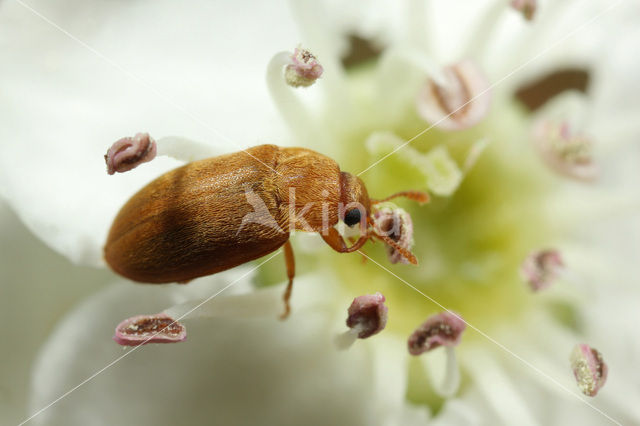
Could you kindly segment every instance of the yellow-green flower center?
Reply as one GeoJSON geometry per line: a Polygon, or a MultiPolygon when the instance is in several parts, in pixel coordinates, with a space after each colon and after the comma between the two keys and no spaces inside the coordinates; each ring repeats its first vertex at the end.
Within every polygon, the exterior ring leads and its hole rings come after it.
{"type": "MultiPolygon", "coordinates": [[[[461,168],[473,144],[482,139],[487,139],[489,145],[452,195],[447,197],[434,196],[431,203],[423,206],[401,201],[411,214],[414,224],[415,252],[420,262],[419,267],[388,264],[381,243],[364,247],[366,253],[446,308],[460,312],[467,321],[486,331],[497,323],[514,322],[525,313],[531,296],[519,277],[519,265],[530,251],[550,243],[550,219],[543,214],[545,195],[549,189],[549,181],[543,167],[528,142],[529,123],[526,114],[513,99],[496,96],[490,114],[482,124],[466,131],[446,132],[433,128],[411,142],[406,148],[429,154],[435,147],[444,147],[461,168]]],[[[355,295],[380,291],[387,297],[389,309],[388,331],[408,336],[414,328],[432,314],[443,310],[372,262],[362,265],[356,255],[336,256],[329,253],[331,265],[341,277],[341,282],[355,295]]],[[[385,128],[380,127],[380,119],[372,112],[370,122],[360,117],[349,131],[336,135],[335,144],[343,149],[338,160],[342,169],[358,173],[380,158],[367,155],[364,142],[375,132],[391,132],[407,141],[430,126],[414,113],[413,100],[409,98],[403,120],[385,128]]],[[[398,151],[362,175],[371,196],[380,198],[397,191],[412,189],[427,189],[424,178],[398,151]]],[[[369,69],[354,73],[352,78],[358,80],[359,101],[367,110],[378,101],[369,69]]],[[[467,340],[475,333],[468,333],[467,340]]]]}
{"type": "MultiPolygon", "coordinates": [[[[527,114],[512,97],[494,96],[491,112],[481,124],[465,131],[447,132],[432,128],[406,146],[417,157],[443,147],[461,171],[472,146],[481,139],[487,139],[488,146],[462,180],[456,191],[450,196],[433,196],[430,204],[418,206],[409,201],[397,201],[413,218],[415,246],[413,250],[420,262],[419,266],[388,263],[382,242],[365,246],[364,252],[446,308],[458,312],[470,323],[488,333],[498,324],[516,324],[533,304],[533,298],[519,275],[519,267],[529,251],[551,244],[551,221],[544,211],[545,195],[549,189],[551,179],[528,142],[529,124],[527,114]]],[[[325,130],[330,134],[331,145],[322,151],[333,156],[344,170],[357,175],[381,157],[367,150],[366,141],[374,134],[385,132],[408,141],[431,125],[417,117],[412,99],[407,99],[406,110],[401,119],[389,124],[376,109],[378,103],[373,68],[369,66],[351,72],[350,77],[358,108],[354,117],[327,117],[325,130]]],[[[340,284],[353,297],[378,291],[386,297],[389,310],[389,319],[385,333],[394,333],[404,339],[429,316],[444,310],[371,261],[363,263],[359,254],[339,255],[327,248],[318,252],[312,259],[298,256],[299,272],[329,268],[340,278],[340,284]]],[[[361,175],[372,198],[382,198],[394,192],[413,189],[429,190],[424,175],[411,157],[397,152],[361,175]]],[[[282,265],[271,265],[262,277],[282,282],[282,265]]],[[[468,328],[463,341],[481,337],[468,328]]],[[[413,395],[412,400],[434,400],[426,395],[413,395]]],[[[411,376],[417,378],[415,364],[411,376]]]]}
{"type": "MultiPolygon", "coordinates": [[[[495,97],[490,114],[483,123],[466,131],[446,132],[433,128],[411,142],[406,148],[429,154],[435,147],[445,147],[451,157],[461,168],[473,144],[487,138],[488,146],[451,196],[444,197],[434,196],[429,204],[420,207],[408,201],[399,201],[411,214],[414,223],[415,253],[420,262],[418,267],[403,264],[391,265],[384,254],[383,243],[369,244],[364,247],[365,253],[447,308],[460,312],[467,321],[484,330],[490,330],[496,323],[513,322],[525,313],[531,296],[519,277],[519,266],[529,252],[550,242],[549,218],[545,217],[543,206],[549,182],[543,167],[528,143],[528,120],[525,112],[512,98],[495,97]]],[[[387,331],[406,336],[430,315],[442,309],[372,262],[363,263],[358,254],[338,255],[327,248],[308,260],[298,252],[297,260],[299,273],[329,266],[341,279],[341,284],[355,296],[379,291],[386,296],[390,315],[387,331]]],[[[351,77],[359,107],[357,117],[343,117],[337,121],[327,120],[326,131],[331,135],[332,145],[325,150],[337,160],[343,170],[358,174],[380,158],[368,153],[364,143],[373,133],[390,132],[407,141],[431,125],[419,119],[413,108],[413,100],[409,99],[402,120],[382,128],[376,111],[377,95],[372,66],[353,71],[351,77]]],[[[381,198],[394,192],[411,189],[427,189],[424,178],[397,152],[361,175],[372,198],[381,198]]],[[[281,265],[273,263],[261,273],[261,283],[282,281],[281,265]]]]}

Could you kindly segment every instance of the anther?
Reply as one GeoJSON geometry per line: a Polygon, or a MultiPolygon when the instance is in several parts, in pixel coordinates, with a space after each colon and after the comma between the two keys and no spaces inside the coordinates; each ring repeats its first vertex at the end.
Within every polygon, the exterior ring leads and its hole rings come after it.
{"type": "Polygon", "coordinates": [[[592,146],[591,141],[584,136],[573,134],[567,122],[555,123],[547,121],[543,121],[536,126],[534,130],[534,143],[540,155],[547,165],[556,172],[562,175],[572,178],[585,181],[593,181],[597,176],[597,168],[594,163],[592,157],[592,146]]]}
{"type": "Polygon", "coordinates": [[[410,355],[418,355],[432,350],[441,346],[454,347],[460,343],[462,334],[466,328],[466,324],[458,314],[446,311],[442,313],[431,316],[412,333],[408,340],[408,347],[410,355]]]}
{"type": "Polygon", "coordinates": [[[555,250],[541,250],[530,253],[525,259],[521,266],[521,274],[523,278],[534,292],[547,288],[556,280],[564,268],[564,263],[559,252],[555,250]]]}
{"type": "Polygon", "coordinates": [[[381,332],[386,326],[388,315],[388,309],[384,303],[386,298],[378,292],[372,295],[363,295],[355,298],[348,309],[348,316],[346,322],[349,330],[337,336],[336,341],[336,345],[341,349],[345,349],[351,346],[357,338],[365,339],[381,332]]]}
{"type": "MultiPolygon", "coordinates": [[[[375,210],[373,217],[373,222],[374,232],[376,236],[381,237],[386,236],[396,243],[397,247],[409,253],[414,244],[413,233],[413,224],[409,213],[391,203],[385,203],[382,208],[375,210]]],[[[391,245],[387,244],[386,249],[387,255],[391,263],[402,263],[407,264],[412,263],[408,257],[404,256],[402,251],[391,245]]]]}
{"type": "Polygon", "coordinates": [[[537,7],[537,0],[512,0],[511,5],[512,8],[522,13],[523,16],[526,20],[531,21],[535,14],[537,7]]]}
{"type": "Polygon", "coordinates": [[[314,55],[310,51],[298,47],[290,57],[290,62],[285,68],[285,80],[287,84],[293,87],[307,87],[313,84],[323,74],[323,68],[314,55]]]}
{"type": "Polygon", "coordinates": [[[122,173],[130,170],[145,162],[151,161],[156,156],[157,150],[156,142],[150,137],[148,133],[138,133],[133,137],[128,137],[122,138],[115,142],[109,149],[104,157],[107,167],[108,174],[122,173]]]}
{"type": "Polygon", "coordinates": [[[488,80],[476,64],[468,60],[442,69],[443,78],[441,82],[437,82],[433,79],[429,78],[419,93],[416,102],[418,114],[426,121],[444,130],[460,130],[468,128],[480,122],[488,113],[491,99],[488,80]]]}
{"type": "Polygon", "coordinates": [[[586,344],[577,344],[574,348],[570,356],[571,367],[578,386],[582,393],[588,396],[595,396],[605,383],[608,373],[608,369],[600,352],[586,344]]]}
{"type": "Polygon", "coordinates": [[[150,315],[140,315],[129,318],[123,321],[116,327],[113,339],[119,344],[125,346],[134,346],[143,345],[149,343],[176,343],[186,340],[186,328],[181,324],[165,313],[150,315]]]}

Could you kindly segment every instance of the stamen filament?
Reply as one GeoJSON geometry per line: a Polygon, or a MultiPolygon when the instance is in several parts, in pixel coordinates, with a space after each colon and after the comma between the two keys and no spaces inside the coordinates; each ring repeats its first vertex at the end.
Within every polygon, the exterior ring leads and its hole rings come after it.
{"type": "Polygon", "coordinates": [[[215,156],[222,154],[212,146],[212,145],[182,137],[174,136],[168,136],[157,140],[157,155],[170,157],[186,163],[215,156]]]}
{"type": "Polygon", "coordinates": [[[489,139],[485,137],[474,142],[468,152],[462,168],[463,175],[466,176],[477,162],[484,151],[489,144],[489,139]]]}
{"type": "Polygon", "coordinates": [[[293,88],[288,84],[285,78],[285,68],[292,65],[291,52],[284,51],[276,54],[270,61],[267,67],[267,83],[270,94],[280,113],[296,138],[304,137],[307,138],[319,133],[314,131],[315,125],[307,108],[296,95],[293,88]]]}
{"type": "Polygon", "coordinates": [[[492,6],[485,9],[484,14],[479,20],[475,28],[469,32],[472,36],[466,49],[466,57],[482,58],[487,56],[486,53],[487,46],[499,27],[499,21],[504,17],[505,13],[508,9],[506,5],[503,1],[496,1],[492,6]]]}
{"type": "Polygon", "coordinates": [[[431,79],[438,85],[443,86],[447,86],[447,79],[443,67],[432,59],[428,54],[418,49],[412,48],[403,48],[389,51],[382,59],[379,72],[382,78],[392,82],[396,79],[391,77],[397,74],[394,68],[399,67],[403,68],[407,66],[418,70],[424,74],[423,77],[431,79]]]}
{"type": "Polygon", "coordinates": [[[424,23],[428,16],[426,12],[426,6],[427,2],[424,0],[411,0],[408,2],[407,13],[407,22],[408,36],[411,43],[427,50],[432,50],[429,41],[430,41],[426,30],[430,27],[424,23]]]}
{"type": "Polygon", "coordinates": [[[355,342],[358,338],[358,334],[363,330],[363,326],[357,326],[344,332],[339,334],[334,338],[334,342],[338,350],[345,350],[351,347],[355,342]]]}
{"type": "Polygon", "coordinates": [[[441,384],[440,387],[435,389],[440,396],[447,398],[453,396],[458,390],[460,383],[460,376],[459,365],[457,361],[455,349],[454,347],[445,347],[446,363],[445,375],[441,384]]]}

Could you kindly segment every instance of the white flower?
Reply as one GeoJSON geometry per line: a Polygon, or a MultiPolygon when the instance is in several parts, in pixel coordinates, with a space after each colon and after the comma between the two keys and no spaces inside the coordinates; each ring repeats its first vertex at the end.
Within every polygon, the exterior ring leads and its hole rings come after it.
{"type": "Polygon", "coordinates": [[[200,146],[198,155],[230,151],[264,142],[307,146],[334,157],[345,171],[361,173],[373,197],[408,189],[428,190],[437,197],[430,206],[409,208],[419,268],[388,265],[381,250],[365,248],[370,261],[362,267],[356,255],[336,255],[322,246],[302,256],[293,293],[291,318],[283,323],[269,310],[279,306],[281,286],[252,289],[284,279],[282,260],[274,258],[253,273],[251,264],[182,286],[142,286],[120,282],[96,294],[70,312],[46,342],[35,365],[30,410],[42,424],[133,423],[336,424],[477,424],[602,424],[608,416],[622,422],[640,422],[634,360],[640,351],[633,315],[639,286],[633,271],[638,251],[640,195],[637,185],[640,129],[633,119],[640,110],[637,61],[631,55],[640,35],[630,27],[640,12],[637,6],[620,4],[600,17],[609,2],[540,2],[530,23],[505,2],[411,2],[399,3],[292,2],[290,13],[279,4],[141,2],[93,5],[69,1],[61,4],[9,2],[0,7],[0,34],[12,42],[1,46],[0,101],[0,189],[22,220],[46,243],[78,264],[101,265],[101,249],[112,216],[137,188],[178,163],[161,158],[123,175],[107,176],[101,157],[113,140],[145,130],[153,136],[176,135],[213,142],[200,146]],[[594,185],[566,180],[544,162],[532,145],[532,129],[538,120],[566,121],[593,140],[593,159],[600,169],[594,185]],[[146,345],[124,352],[110,340],[113,329],[123,318],[213,296],[232,282],[233,286],[203,305],[204,318],[185,318],[189,332],[186,342],[174,345],[146,345]],[[460,313],[470,324],[456,350],[457,362],[439,350],[411,358],[406,347],[410,332],[443,307],[460,313]],[[333,345],[353,297],[381,291],[389,305],[388,328],[340,353],[333,345]],[[275,54],[300,42],[317,56],[325,72],[312,87],[293,89],[263,82],[268,61],[275,54]],[[514,98],[516,89],[562,67],[585,69],[591,80],[588,94],[563,93],[529,114],[514,98]],[[574,345],[585,341],[599,349],[609,367],[608,382],[588,405],[578,400],[568,358],[574,345]],[[550,245],[561,252],[569,272],[546,290],[532,295],[518,279],[518,269],[527,254],[550,245]],[[349,52],[348,33],[377,42],[381,57],[344,69],[339,59],[349,52]],[[461,373],[461,387],[442,392],[443,371],[461,373]],[[487,79],[464,86],[467,60],[487,79]],[[250,302],[269,309],[248,319],[250,302]],[[278,123],[276,108],[290,132],[278,123]]]}

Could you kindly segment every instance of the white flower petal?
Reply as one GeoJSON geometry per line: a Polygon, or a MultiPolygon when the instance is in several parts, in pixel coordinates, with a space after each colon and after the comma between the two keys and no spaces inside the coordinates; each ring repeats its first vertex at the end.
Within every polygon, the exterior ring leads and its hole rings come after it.
{"type": "Polygon", "coordinates": [[[474,350],[466,349],[464,358],[462,361],[477,387],[482,393],[486,400],[493,409],[494,413],[498,416],[504,424],[536,425],[537,421],[523,397],[509,376],[495,358],[494,354],[484,349],[478,348],[474,350]]]}
{"type": "MultiPolygon", "coordinates": [[[[350,351],[338,352],[333,347],[327,307],[326,280],[302,277],[296,280],[293,302],[294,312],[287,321],[279,321],[276,317],[256,319],[185,319],[188,335],[186,342],[170,345],[147,345],[133,352],[33,419],[39,424],[109,424],[125,422],[135,424],[179,423],[200,424],[214,420],[227,424],[366,424],[372,422],[381,387],[362,386],[373,379],[366,345],[355,345],[350,351]]],[[[183,287],[145,286],[118,284],[93,297],[68,316],[58,327],[42,351],[34,375],[33,411],[43,407],[124,353],[111,339],[113,328],[121,319],[137,312],[157,312],[176,300],[183,287]]],[[[217,286],[228,280],[227,274],[215,275],[217,286]]],[[[398,386],[390,386],[394,393],[398,386]]]]}
{"type": "Polygon", "coordinates": [[[180,135],[207,142],[223,153],[264,142],[266,136],[280,133],[281,129],[264,82],[265,67],[271,55],[298,42],[289,13],[283,9],[284,3],[220,2],[194,1],[187,5],[168,1],[111,2],[96,4],[68,0],[54,3],[42,1],[28,2],[35,12],[18,2],[3,3],[0,13],[0,38],[7,41],[0,48],[0,91],[3,95],[0,111],[4,123],[0,130],[0,183],[11,203],[30,228],[52,247],[77,262],[100,265],[102,243],[110,221],[126,198],[161,171],[177,165],[173,162],[158,160],[116,180],[106,174],[103,156],[110,144],[120,137],[147,130],[153,137],[180,135]],[[70,35],[64,33],[36,14],[41,14],[70,35]]]}
{"type": "Polygon", "coordinates": [[[620,15],[625,6],[622,1],[614,9],[609,8],[614,4],[605,0],[580,1],[570,0],[561,2],[548,0],[540,1],[536,15],[532,22],[526,22],[511,9],[494,31],[494,37],[489,44],[484,58],[490,78],[495,81],[509,75],[500,85],[500,89],[510,91],[524,82],[559,69],[576,67],[590,69],[596,66],[597,60],[609,50],[609,46],[620,42],[625,31],[621,29],[621,24],[632,28],[634,24],[621,22],[620,15]]]}
{"type": "Polygon", "coordinates": [[[108,283],[114,277],[108,271],[91,268],[77,267],[47,247],[25,227],[4,201],[0,199],[0,231],[2,250],[0,258],[0,338],[2,346],[0,353],[0,425],[15,425],[24,419],[27,409],[27,400],[30,373],[33,361],[38,349],[51,331],[51,325],[58,321],[65,311],[108,283]]]}
{"type": "Polygon", "coordinates": [[[373,419],[380,424],[389,425],[401,424],[405,425],[420,424],[429,417],[430,413],[425,407],[414,407],[406,403],[405,396],[408,383],[407,367],[409,360],[405,342],[397,337],[381,335],[363,342],[356,342],[356,344],[365,343],[371,345],[372,363],[374,381],[373,386],[377,402],[372,411],[373,419]]]}
{"type": "Polygon", "coordinates": [[[634,315],[636,306],[623,300],[634,300],[628,296],[625,298],[614,298],[603,304],[603,297],[590,298],[588,317],[577,319],[584,330],[582,334],[575,333],[548,316],[537,313],[518,330],[518,336],[525,335],[527,339],[518,339],[513,330],[511,336],[502,338],[511,342],[509,348],[535,367],[539,372],[514,357],[507,358],[505,364],[512,370],[521,370],[523,374],[519,375],[519,386],[532,408],[537,412],[545,410],[550,419],[544,421],[554,424],[565,424],[566,411],[575,413],[588,425],[603,424],[609,416],[625,424],[634,424],[640,420],[640,410],[633,402],[640,398],[640,394],[635,387],[639,377],[636,373],[635,365],[639,349],[633,347],[633,342],[638,340],[638,333],[628,326],[628,319],[634,315]],[[583,397],[576,384],[568,359],[573,346],[580,341],[588,341],[598,348],[605,350],[604,356],[610,371],[617,371],[618,375],[612,373],[596,398],[588,398],[588,405],[580,401],[583,397]],[[601,319],[594,322],[593,318],[601,319]]]}

